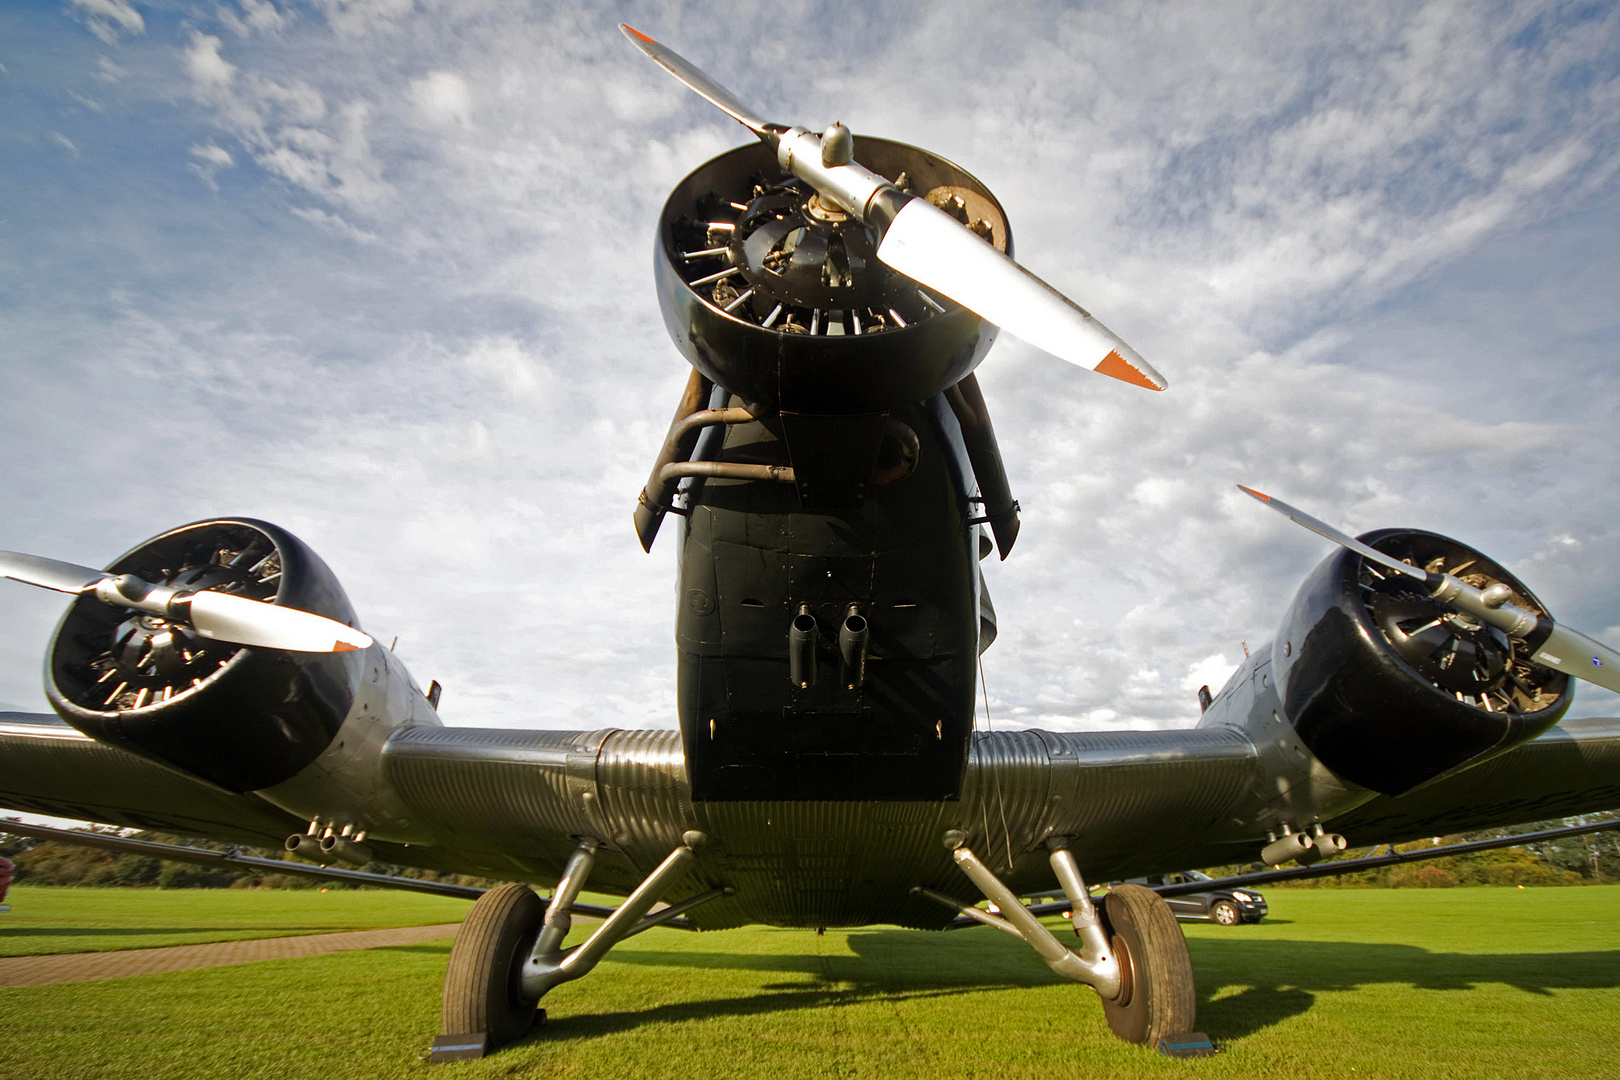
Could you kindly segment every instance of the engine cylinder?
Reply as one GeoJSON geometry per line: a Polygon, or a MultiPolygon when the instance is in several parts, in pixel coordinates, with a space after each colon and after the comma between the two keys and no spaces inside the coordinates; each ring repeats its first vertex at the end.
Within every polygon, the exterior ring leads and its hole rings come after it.
{"type": "MultiPolygon", "coordinates": [[[[1540,735],[1558,721],[1573,700],[1568,676],[1528,663],[1528,647],[1431,600],[1417,582],[1380,569],[1347,549],[1337,549],[1304,581],[1285,617],[1273,650],[1273,665],[1287,716],[1309,750],[1339,777],[1391,796],[1540,735]]],[[[1360,540],[1420,568],[1451,573],[1480,588],[1499,582],[1512,588],[1515,604],[1545,615],[1545,609],[1519,580],[1482,553],[1447,537],[1419,530],[1385,529],[1363,535],[1360,540]]]]}
{"type": "MultiPolygon", "coordinates": [[[[258,790],[288,780],[327,748],[350,710],[364,665],[364,651],[320,655],[251,648],[202,638],[185,626],[81,596],[74,600],[60,623],[46,659],[46,693],[55,711],[85,735],[183,770],[234,791],[258,790]]],[[[284,530],[265,522],[242,518],[195,522],[147,540],[113,562],[108,571],[190,589],[213,589],[311,612],[355,626],[355,612],[331,570],[308,546],[284,530]]]]}

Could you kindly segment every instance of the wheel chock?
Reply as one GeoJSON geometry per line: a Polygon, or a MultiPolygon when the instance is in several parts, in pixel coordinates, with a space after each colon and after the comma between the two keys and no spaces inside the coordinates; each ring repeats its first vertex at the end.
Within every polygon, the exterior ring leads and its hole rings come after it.
{"type": "Polygon", "coordinates": [[[1156,1047],[1161,1054],[1176,1058],[1215,1056],[1218,1052],[1207,1035],[1201,1032],[1190,1032],[1161,1037],[1156,1047]]]}

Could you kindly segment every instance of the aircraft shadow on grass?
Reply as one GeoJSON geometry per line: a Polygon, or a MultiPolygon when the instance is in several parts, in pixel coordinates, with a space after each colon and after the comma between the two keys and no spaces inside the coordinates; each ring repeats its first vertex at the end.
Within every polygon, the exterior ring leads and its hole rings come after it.
{"type": "MultiPolygon", "coordinates": [[[[852,953],[740,954],[712,951],[621,948],[612,961],[635,965],[795,973],[817,980],[764,984],[762,994],[670,1004],[646,1010],[559,1016],[546,1029],[545,1039],[588,1038],[651,1023],[763,1014],[878,999],[913,1000],[1068,983],[1036,963],[1013,942],[972,930],[944,937],[894,930],[849,934],[847,944],[852,953]]],[[[1198,974],[1199,1026],[1222,1040],[1246,1037],[1310,1010],[1318,993],[1348,991],[1383,984],[1403,984],[1419,990],[1466,991],[1482,984],[1505,984],[1527,993],[1546,995],[1562,989],[1620,987],[1620,950],[1555,953],[1464,954],[1439,952],[1404,944],[1197,939],[1190,942],[1198,974]]]]}

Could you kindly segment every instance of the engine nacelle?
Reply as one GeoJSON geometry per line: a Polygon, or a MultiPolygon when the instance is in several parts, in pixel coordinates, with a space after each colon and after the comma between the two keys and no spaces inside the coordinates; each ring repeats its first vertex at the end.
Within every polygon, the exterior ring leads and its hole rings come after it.
{"type": "MultiPolygon", "coordinates": [[[[1309,751],[1338,777],[1391,796],[1541,735],[1561,718],[1573,699],[1569,676],[1528,663],[1528,646],[1430,599],[1417,582],[1380,569],[1347,549],[1337,549],[1306,578],[1287,613],[1271,651],[1273,672],[1285,714],[1309,751]]],[[[1546,610],[1521,582],[1493,560],[1455,540],[1422,530],[1386,529],[1362,535],[1360,540],[1417,567],[1448,572],[1480,588],[1500,582],[1513,588],[1512,603],[1542,615],[1546,610]]]]}
{"type": "MultiPolygon", "coordinates": [[[[53,708],[69,723],[91,737],[182,770],[237,792],[266,788],[298,775],[329,747],[352,710],[373,649],[324,655],[251,648],[207,639],[159,617],[113,607],[87,595],[74,600],[58,627],[46,661],[46,691],[53,708]]],[[[240,518],[203,521],[177,528],[142,543],[110,564],[108,571],[193,589],[209,588],[305,610],[354,626],[357,618],[332,571],[310,548],[286,531],[263,521],[240,518]]]]}

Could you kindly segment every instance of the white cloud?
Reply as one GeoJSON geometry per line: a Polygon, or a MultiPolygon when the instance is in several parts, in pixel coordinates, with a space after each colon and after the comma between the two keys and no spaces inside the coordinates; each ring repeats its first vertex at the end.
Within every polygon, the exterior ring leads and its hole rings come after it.
{"type": "Polygon", "coordinates": [[[233,167],[235,163],[229,152],[212,143],[191,146],[189,151],[194,160],[190,164],[190,169],[210,188],[217,191],[218,187],[215,177],[220,170],[233,167]]]}
{"type": "Polygon", "coordinates": [[[511,337],[480,338],[461,360],[469,370],[498,384],[508,397],[533,402],[552,402],[558,381],[552,368],[538,355],[511,337]]]}
{"type": "Polygon", "coordinates": [[[407,96],[424,120],[431,125],[442,127],[454,126],[470,127],[472,119],[472,101],[471,92],[466,80],[454,72],[441,70],[432,72],[421,78],[412,80],[408,85],[407,96]]]}
{"type": "Polygon", "coordinates": [[[314,207],[292,207],[291,213],[333,235],[341,236],[358,243],[373,244],[380,242],[380,238],[376,233],[363,229],[337,214],[314,207]]]}
{"type": "Polygon", "coordinates": [[[69,152],[72,156],[76,158],[80,156],[80,152],[74,142],[64,135],[58,132],[52,131],[48,135],[52,142],[69,152]]]}
{"type": "Polygon", "coordinates": [[[145,33],[145,20],[130,0],[69,0],[74,13],[97,37],[109,44],[114,44],[121,35],[132,34],[137,35],[145,33]]]}
{"type": "Polygon", "coordinates": [[[222,24],[238,37],[245,37],[255,33],[278,33],[284,30],[292,17],[290,13],[279,8],[270,0],[238,0],[239,14],[227,7],[221,7],[218,11],[218,16],[222,24]]]}
{"type": "Polygon", "coordinates": [[[199,94],[204,95],[216,95],[227,91],[235,79],[237,68],[221,55],[222,40],[218,37],[193,31],[183,53],[184,66],[199,94]]]}
{"type": "Polygon", "coordinates": [[[211,143],[190,147],[190,153],[202,163],[217,168],[225,168],[230,167],[235,163],[229,152],[211,143]]]}
{"type": "Polygon", "coordinates": [[[414,0],[316,0],[334,30],[343,35],[360,35],[392,28],[404,16],[415,8],[414,0]]]}
{"type": "Polygon", "coordinates": [[[283,79],[254,74],[238,79],[239,69],[223,56],[221,38],[193,31],[182,58],[196,99],[213,109],[218,126],[245,145],[257,163],[269,173],[324,200],[353,209],[371,205],[390,191],[379,162],[371,151],[366,127],[375,107],[365,100],[352,100],[337,109],[330,109],[322,92],[304,78],[283,79]]]}

